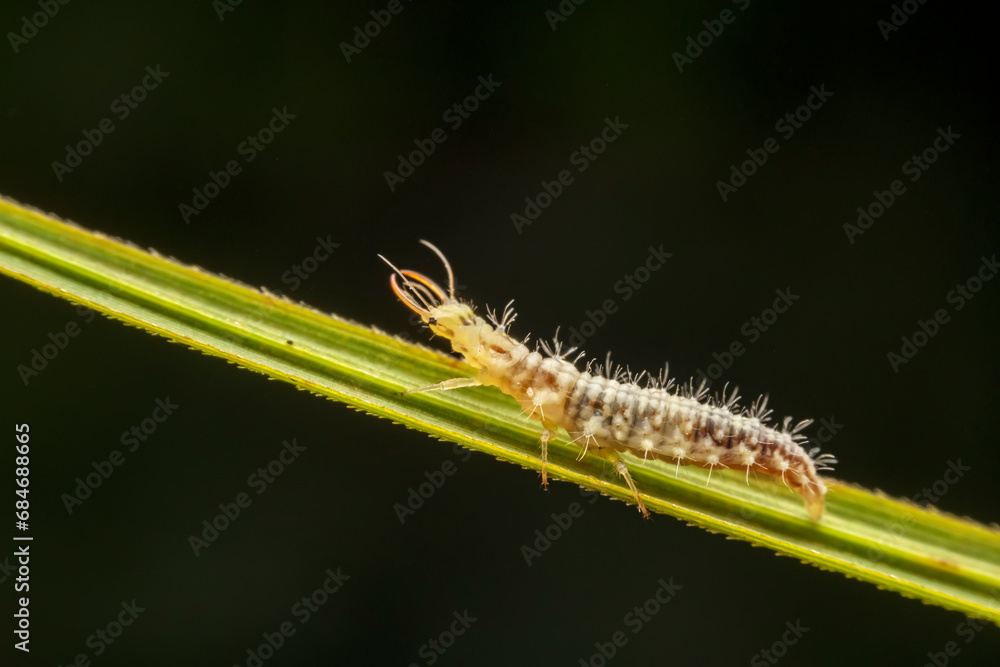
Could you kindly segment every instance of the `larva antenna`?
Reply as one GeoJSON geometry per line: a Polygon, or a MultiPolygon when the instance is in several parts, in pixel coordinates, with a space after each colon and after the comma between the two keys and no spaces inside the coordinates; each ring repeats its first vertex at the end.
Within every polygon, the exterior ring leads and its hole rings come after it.
{"type": "Polygon", "coordinates": [[[426,246],[434,252],[442,262],[448,275],[449,297],[449,301],[455,301],[455,282],[453,272],[449,262],[441,251],[431,243],[421,238],[420,243],[426,246]]]}

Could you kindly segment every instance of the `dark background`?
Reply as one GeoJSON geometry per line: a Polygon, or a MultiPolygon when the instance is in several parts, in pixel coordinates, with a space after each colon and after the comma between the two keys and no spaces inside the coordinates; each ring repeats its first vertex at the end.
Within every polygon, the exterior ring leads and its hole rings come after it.
{"type": "MultiPolygon", "coordinates": [[[[952,461],[971,468],[937,503],[943,509],[985,521],[998,519],[996,423],[1000,281],[989,282],[958,312],[945,296],[998,250],[993,50],[995,22],[974,7],[928,2],[885,41],[877,25],[894,11],[889,3],[715,3],[586,2],[553,31],[545,15],[557,2],[475,5],[410,1],[349,64],[339,46],[385,4],[244,2],[221,18],[208,0],[195,3],[68,3],[15,52],[7,35],[1,54],[0,193],[95,229],[388,331],[426,340],[391,293],[377,252],[438,277],[441,268],[417,239],[431,239],[448,253],[467,297],[481,307],[518,299],[518,333],[544,337],[579,324],[608,297],[621,306],[585,345],[594,356],[609,350],[633,369],[658,368],[666,360],[681,379],[707,367],[785,287],[801,298],[725,372],[749,396],[769,391],[776,413],[832,419],[843,426],[825,449],[840,456],[836,477],[910,498],[941,479],[952,461]],[[611,117],[629,126],[535,222],[518,233],[511,219],[611,117]],[[449,138],[393,193],[382,174],[439,126],[449,138]],[[243,171],[187,225],[177,208],[232,158],[243,171]],[[898,177],[908,189],[853,245],[842,228],[898,177]],[[715,184],[772,136],[781,148],[725,203],[715,184]],[[952,318],[897,374],[886,358],[940,307],[952,318]],[[901,173],[902,164],[949,126],[962,137],[915,183],[901,173]],[[51,165],[107,116],[116,128],[61,182],[51,165]],[[736,18],[681,74],[671,57],[727,7],[736,18]],[[613,286],[661,244],[673,258],[626,302],[613,286]],[[284,107],[296,117],[252,163],[236,147],[284,107]],[[773,125],[823,84],[834,95],[788,140],[773,125]],[[502,85],[455,131],[441,117],[489,75],[502,85]],[[123,120],[110,104],[157,66],[170,74],[123,120]],[[295,291],[281,276],[314,251],[319,236],[341,246],[295,291]]],[[[951,640],[962,650],[951,665],[995,664],[1000,634],[991,626],[967,643],[957,627],[964,617],[659,516],[644,522],[633,508],[603,498],[592,504],[568,483],[540,490],[538,475],[428,438],[100,317],[87,324],[74,306],[3,278],[2,420],[32,426],[32,664],[67,664],[83,652],[97,665],[245,665],[248,650],[292,616],[291,607],[338,567],[351,579],[264,664],[429,664],[420,648],[466,609],[477,620],[436,663],[442,665],[581,664],[620,629],[630,638],[608,664],[748,664],[798,620],[809,629],[781,661],[785,664],[923,664],[951,640]],[[186,541],[293,438],[307,450],[197,558],[186,541]],[[180,407],[70,516],[60,499],[167,396],[180,407]],[[83,330],[27,387],[16,369],[71,320],[83,330]],[[448,460],[458,462],[455,474],[402,526],[392,507],[448,460]],[[577,500],[585,514],[529,568],[519,550],[577,500]],[[684,588],[636,635],[622,618],[670,577],[684,588]],[[132,599],[146,611],[99,657],[86,641],[132,599]]],[[[17,33],[36,3],[5,2],[0,30],[17,33]]],[[[13,453],[5,450],[2,477],[11,486],[13,453]]],[[[4,609],[13,608],[10,576],[5,577],[4,609]]],[[[7,646],[4,664],[27,661],[7,646]]]]}

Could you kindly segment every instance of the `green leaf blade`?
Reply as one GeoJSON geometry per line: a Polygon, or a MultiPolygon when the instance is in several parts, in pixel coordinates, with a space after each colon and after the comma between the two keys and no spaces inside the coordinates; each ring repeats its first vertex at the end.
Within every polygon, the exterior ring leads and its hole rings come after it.
{"type": "MultiPolygon", "coordinates": [[[[530,469],[539,470],[538,425],[527,421],[514,400],[489,387],[438,393],[403,395],[403,390],[473,373],[468,365],[428,349],[399,341],[389,336],[60,221],[0,197],[0,272],[148,331],[351,406],[530,469]]],[[[923,601],[1000,623],[1000,534],[997,529],[845,484],[832,485],[822,522],[810,521],[799,498],[771,478],[746,481],[739,472],[715,472],[708,487],[703,470],[631,458],[630,467],[648,508],[923,601]]],[[[632,495],[604,460],[589,456],[577,461],[579,449],[563,438],[550,442],[550,475],[628,502],[632,495]]]]}

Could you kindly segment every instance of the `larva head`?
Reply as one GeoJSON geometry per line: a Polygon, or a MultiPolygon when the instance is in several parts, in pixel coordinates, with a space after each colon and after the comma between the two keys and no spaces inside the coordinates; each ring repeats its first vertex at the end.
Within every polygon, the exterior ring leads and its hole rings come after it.
{"type": "Polygon", "coordinates": [[[460,328],[475,324],[476,317],[471,307],[458,301],[454,295],[454,277],[450,265],[442,252],[429,242],[421,240],[423,244],[430,248],[443,262],[448,276],[448,288],[447,292],[429,277],[415,271],[398,269],[385,258],[379,255],[396,272],[390,276],[391,287],[398,298],[409,308],[417,313],[434,334],[452,340],[460,328]],[[397,278],[403,279],[401,284],[397,278]]]}

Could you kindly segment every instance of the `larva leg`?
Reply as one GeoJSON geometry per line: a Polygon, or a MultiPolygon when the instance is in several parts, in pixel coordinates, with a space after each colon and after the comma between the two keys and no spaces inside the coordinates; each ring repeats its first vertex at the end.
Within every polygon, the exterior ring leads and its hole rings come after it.
{"type": "Polygon", "coordinates": [[[639,495],[638,490],[632,478],[624,461],[620,455],[616,455],[614,462],[615,469],[625,480],[633,494],[639,510],[642,514],[644,518],[650,518],[650,515],[639,495]]]}
{"type": "Polygon", "coordinates": [[[548,443],[551,438],[555,436],[558,428],[556,424],[549,422],[543,422],[544,428],[541,434],[540,440],[541,448],[541,471],[543,487],[547,489],[547,471],[548,443]]]}
{"type": "Polygon", "coordinates": [[[404,392],[404,394],[421,393],[436,391],[441,391],[476,386],[483,384],[476,378],[462,378],[455,378],[444,381],[437,384],[411,389],[404,392]]]}
{"type": "Polygon", "coordinates": [[[639,495],[638,490],[630,474],[626,464],[623,458],[619,452],[608,449],[599,449],[594,453],[611,461],[617,473],[624,478],[632,493],[639,510],[645,518],[650,518],[650,515],[639,495]]]}

